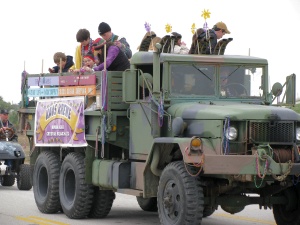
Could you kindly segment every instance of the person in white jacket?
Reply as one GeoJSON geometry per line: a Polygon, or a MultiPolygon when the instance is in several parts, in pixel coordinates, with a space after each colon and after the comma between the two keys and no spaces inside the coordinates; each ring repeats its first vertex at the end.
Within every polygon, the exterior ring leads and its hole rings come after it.
{"type": "Polygon", "coordinates": [[[182,39],[182,35],[176,32],[173,32],[171,33],[174,38],[174,48],[173,53],[178,54],[188,54],[189,50],[189,48],[187,48],[186,44],[180,39],[182,39]]]}

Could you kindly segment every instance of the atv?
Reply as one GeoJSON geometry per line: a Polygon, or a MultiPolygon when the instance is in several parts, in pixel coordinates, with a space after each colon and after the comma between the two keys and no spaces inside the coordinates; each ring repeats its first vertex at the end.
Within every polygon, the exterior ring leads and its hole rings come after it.
{"type": "Polygon", "coordinates": [[[24,164],[25,158],[25,154],[23,149],[21,145],[17,142],[9,141],[14,135],[14,130],[7,127],[5,131],[0,133],[0,184],[3,186],[13,186],[17,177],[17,186],[19,190],[29,190],[32,188],[31,173],[31,166],[28,164],[24,164]]]}

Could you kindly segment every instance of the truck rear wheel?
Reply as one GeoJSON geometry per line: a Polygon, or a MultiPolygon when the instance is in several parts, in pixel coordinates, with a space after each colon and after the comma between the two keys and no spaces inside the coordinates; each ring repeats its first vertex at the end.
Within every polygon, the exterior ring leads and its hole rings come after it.
{"type": "Polygon", "coordinates": [[[115,198],[115,193],[111,190],[100,190],[99,188],[95,188],[94,195],[94,200],[92,208],[89,214],[89,217],[92,218],[102,218],[106,217],[109,213],[111,209],[113,202],[115,198]]]}
{"type": "Polygon", "coordinates": [[[182,161],[176,161],[178,162],[173,162],[167,165],[163,171],[159,182],[157,198],[158,204],[158,212],[161,224],[170,224],[175,225],[188,224],[192,225],[196,224],[200,225],[203,217],[204,201],[203,189],[200,185],[200,181],[196,178],[191,176],[187,171],[182,161]]]}
{"type": "Polygon", "coordinates": [[[20,167],[20,172],[18,173],[17,180],[17,186],[19,190],[30,190],[32,188],[31,177],[31,166],[27,164],[21,164],[20,167]]]}
{"type": "Polygon", "coordinates": [[[4,176],[0,177],[0,181],[2,186],[13,186],[15,182],[15,176],[13,175],[2,175],[4,176]]]}
{"type": "Polygon", "coordinates": [[[137,196],[137,201],[141,209],[145,210],[143,211],[153,212],[157,212],[158,208],[157,207],[157,197],[145,198],[137,196]]]}
{"type": "Polygon", "coordinates": [[[93,185],[90,185],[85,182],[85,172],[84,157],[82,154],[73,152],[68,154],[65,158],[62,164],[59,181],[59,192],[60,200],[63,211],[65,215],[72,219],[81,219],[86,217],[90,213],[93,201],[93,185]]]}
{"type": "Polygon", "coordinates": [[[283,195],[287,198],[288,202],[287,204],[274,204],[273,207],[273,214],[277,225],[296,225],[300,224],[300,203],[299,205],[300,197],[300,185],[298,184],[295,186],[293,186],[283,191],[282,192],[282,196],[283,195]]]}
{"type": "Polygon", "coordinates": [[[43,213],[55,213],[61,210],[59,196],[59,174],[61,165],[60,160],[58,155],[50,151],[43,151],[38,157],[36,161],[33,173],[33,190],[36,204],[39,210],[43,213]]]}

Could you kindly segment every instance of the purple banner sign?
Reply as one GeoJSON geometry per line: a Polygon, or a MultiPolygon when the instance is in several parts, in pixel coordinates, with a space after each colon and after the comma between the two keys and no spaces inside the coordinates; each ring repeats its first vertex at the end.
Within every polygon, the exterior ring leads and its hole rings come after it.
{"type": "Polygon", "coordinates": [[[85,138],[84,108],[84,97],[72,97],[68,98],[42,99],[37,102],[35,121],[35,127],[34,138],[36,146],[70,146],[74,147],[79,146],[87,146],[85,138]]]}
{"type": "Polygon", "coordinates": [[[29,76],[27,85],[30,86],[34,86],[51,85],[58,85],[59,83],[59,77],[57,76],[53,76],[49,77],[30,77],[29,76]]]}
{"type": "Polygon", "coordinates": [[[68,86],[73,85],[77,86],[86,85],[92,85],[96,84],[96,75],[83,75],[79,76],[60,76],[59,79],[59,85],[62,86],[68,86]]]}

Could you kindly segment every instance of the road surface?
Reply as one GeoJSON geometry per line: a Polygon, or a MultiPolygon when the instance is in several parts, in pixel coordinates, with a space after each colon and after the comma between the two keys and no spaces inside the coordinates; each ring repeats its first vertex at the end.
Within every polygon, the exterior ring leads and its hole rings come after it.
{"type": "MultiPolygon", "coordinates": [[[[20,191],[15,185],[11,187],[4,187],[0,186],[0,224],[3,225],[100,225],[159,225],[158,213],[151,213],[141,210],[134,196],[131,196],[117,193],[112,209],[108,216],[103,219],[89,219],[73,220],[66,217],[63,213],[51,214],[43,214],[36,208],[33,192],[32,190],[28,191],[20,191]]],[[[252,206],[247,206],[244,211],[241,212],[234,215],[228,214],[219,208],[212,216],[203,219],[202,225],[265,225],[276,225],[271,210],[259,210],[257,205],[252,206]]]]}

